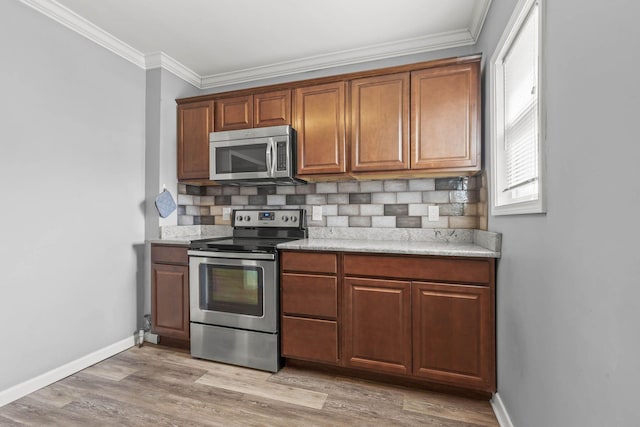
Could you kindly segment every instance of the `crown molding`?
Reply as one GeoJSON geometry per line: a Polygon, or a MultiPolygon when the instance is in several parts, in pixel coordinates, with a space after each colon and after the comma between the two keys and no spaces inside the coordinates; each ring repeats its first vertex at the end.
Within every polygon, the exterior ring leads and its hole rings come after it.
{"type": "Polygon", "coordinates": [[[478,1],[474,10],[470,28],[456,31],[387,43],[361,48],[342,51],[235,71],[202,76],[162,52],[155,52],[146,55],[87,20],[54,0],[19,0],[28,6],[145,70],[163,68],[199,89],[207,89],[325,69],[434,51],[439,50],[472,45],[476,43],[492,0],[478,1]]]}
{"type": "Polygon", "coordinates": [[[140,67],[145,69],[145,59],[144,54],[77,14],[54,0],[19,0],[23,3],[81,35],[127,60],[140,67]]]}
{"type": "Polygon", "coordinates": [[[473,38],[475,44],[479,37],[491,4],[492,0],[486,0],[481,2],[476,2],[469,28],[470,33],[473,38]]]}
{"type": "Polygon", "coordinates": [[[162,68],[172,73],[187,82],[200,89],[202,88],[202,80],[201,76],[163,52],[154,52],[156,53],[149,54],[145,56],[145,67],[147,70],[159,68],[162,68]]]}
{"type": "Polygon", "coordinates": [[[364,48],[346,50],[324,55],[312,56],[298,60],[282,62],[265,66],[251,68],[224,73],[215,74],[202,77],[202,89],[207,89],[265,79],[336,67],[392,58],[396,57],[476,44],[470,32],[466,30],[458,31],[450,32],[376,45],[364,48]]]}

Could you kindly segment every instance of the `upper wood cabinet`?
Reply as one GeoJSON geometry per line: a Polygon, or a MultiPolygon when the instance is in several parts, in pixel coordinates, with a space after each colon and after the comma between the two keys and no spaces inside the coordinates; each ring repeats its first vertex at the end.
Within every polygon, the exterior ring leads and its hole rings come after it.
{"type": "Polygon", "coordinates": [[[481,170],[481,120],[480,55],[467,57],[453,58],[274,85],[178,100],[179,180],[208,179],[208,136],[202,137],[209,132],[291,124],[297,132],[297,176],[310,181],[350,178],[371,179],[472,175],[481,170]]]}
{"type": "Polygon", "coordinates": [[[223,131],[252,128],[253,104],[252,95],[220,99],[215,101],[215,131],[223,131]]]}
{"type": "Polygon", "coordinates": [[[411,169],[458,170],[480,170],[480,114],[479,61],[469,63],[439,67],[411,72],[411,169]]]}
{"type": "Polygon", "coordinates": [[[403,170],[409,168],[409,87],[410,73],[401,73],[353,80],[350,87],[351,101],[351,172],[367,171],[403,170]]]}
{"type": "Polygon", "coordinates": [[[213,119],[214,105],[213,101],[199,101],[201,102],[187,103],[178,105],[177,114],[178,118],[177,133],[177,174],[179,180],[200,179],[208,179],[209,175],[209,134],[213,129],[213,119]]]}
{"type": "Polygon", "coordinates": [[[296,89],[294,93],[295,100],[294,111],[294,127],[297,131],[298,175],[342,173],[346,172],[345,158],[346,154],[345,123],[345,82],[338,82],[311,86],[296,89]]]}
{"type": "Polygon", "coordinates": [[[241,96],[237,97],[220,99],[215,102],[216,109],[215,116],[215,131],[222,131],[281,125],[286,125],[291,123],[291,90],[280,91],[241,96]]]}
{"type": "Polygon", "coordinates": [[[256,94],[253,97],[253,127],[260,127],[286,125],[291,124],[291,90],[284,90],[275,92],[256,94]]]}

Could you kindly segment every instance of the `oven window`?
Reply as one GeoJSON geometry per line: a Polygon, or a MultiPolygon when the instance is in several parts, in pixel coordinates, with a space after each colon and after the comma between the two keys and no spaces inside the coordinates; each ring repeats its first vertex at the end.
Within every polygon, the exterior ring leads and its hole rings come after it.
{"type": "Polygon", "coordinates": [[[240,173],[259,172],[266,172],[268,167],[266,160],[266,144],[260,143],[261,144],[242,145],[227,147],[216,147],[216,174],[240,173]]]}
{"type": "Polygon", "coordinates": [[[257,316],[263,316],[263,272],[261,268],[249,266],[228,266],[208,264],[200,264],[200,309],[205,310],[257,316]]]}

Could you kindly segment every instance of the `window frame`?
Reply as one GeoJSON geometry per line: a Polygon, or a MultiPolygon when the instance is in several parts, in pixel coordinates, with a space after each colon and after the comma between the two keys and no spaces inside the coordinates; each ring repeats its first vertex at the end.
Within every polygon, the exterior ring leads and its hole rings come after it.
{"type": "Polygon", "coordinates": [[[544,32],[544,0],[520,0],[516,6],[512,15],[497,45],[490,62],[490,71],[491,151],[492,155],[491,180],[491,212],[492,216],[508,215],[546,213],[545,168],[545,137],[546,131],[545,118],[544,49],[543,36],[544,32]],[[504,108],[500,100],[504,95],[504,89],[502,66],[503,61],[521,30],[531,10],[537,2],[538,6],[538,80],[536,89],[537,93],[538,111],[537,121],[538,129],[537,141],[538,155],[538,184],[537,199],[533,200],[520,201],[507,197],[501,196],[499,187],[500,177],[505,175],[507,166],[505,162],[504,135],[499,136],[499,129],[504,129],[504,114],[500,109],[504,108]]]}

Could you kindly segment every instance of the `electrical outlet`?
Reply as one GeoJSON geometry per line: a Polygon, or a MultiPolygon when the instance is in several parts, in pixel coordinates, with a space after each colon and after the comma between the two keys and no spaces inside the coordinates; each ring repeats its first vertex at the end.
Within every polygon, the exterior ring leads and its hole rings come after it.
{"type": "Polygon", "coordinates": [[[322,206],[313,206],[312,215],[312,220],[315,221],[321,221],[322,219],[322,206]]]}
{"type": "Polygon", "coordinates": [[[433,206],[428,206],[428,221],[432,222],[439,221],[439,206],[435,205],[433,206]]]}
{"type": "Polygon", "coordinates": [[[225,207],[222,212],[223,220],[230,220],[231,218],[231,208],[225,207]]]}

